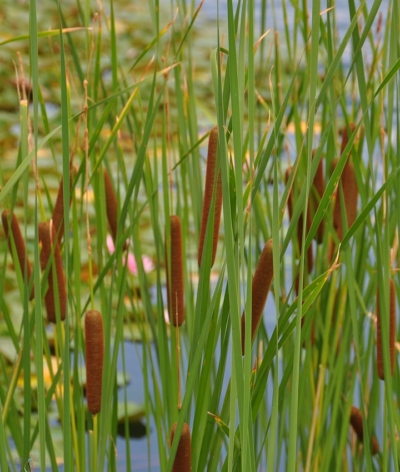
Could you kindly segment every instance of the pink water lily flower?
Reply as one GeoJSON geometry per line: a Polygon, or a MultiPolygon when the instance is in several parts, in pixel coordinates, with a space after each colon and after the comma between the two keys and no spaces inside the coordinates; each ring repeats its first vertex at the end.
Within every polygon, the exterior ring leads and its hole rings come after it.
{"type": "MultiPolygon", "coordinates": [[[[133,253],[129,252],[128,251],[128,255],[124,254],[123,263],[127,265],[129,272],[134,275],[138,275],[138,269],[136,261],[133,253]]],[[[147,273],[154,269],[154,264],[150,257],[143,255],[142,258],[142,262],[144,270],[147,273]]],[[[111,235],[107,235],[106,244],[111,255],[115,252],[115,247],[114,242],[111,235]]]]}

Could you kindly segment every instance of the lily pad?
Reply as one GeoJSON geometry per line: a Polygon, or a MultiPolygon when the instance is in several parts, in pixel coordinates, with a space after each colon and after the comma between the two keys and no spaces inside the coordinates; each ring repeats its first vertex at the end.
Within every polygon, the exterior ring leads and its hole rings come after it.
{"type": "Polygon", "coordinates": [[[7,337],[0,337],[0,354],[1,354],[6,358],[9,363],[13,363],[16,361],[17,357],[17,352],[11,338],[7,337]]]}
{"type": "Polygon", "coordinates": [[[153,338],[150,326],[148,323],[131,323],[129,324],[125,324],[123,328],[123,337],[126,341],[137,342],[142,342],[145,336],[146,342],[152,342],[153,338]]]}
{"type": "MultiPolygon", "coordinates": [[[[117,372],[117,377],[116,381],[117,383],[117,387],[120,388],[125,385],[129,384],[131,380],[130,376],[128,374],[121,372],[117,372]]],[[[80,385],[84,387],[86,386],[86,367],[81,365],[78,369],[78,377],[80,380],[80,385]]],[[[71,371],[71,379],[73,375],[71,371]]]]}
{"type": "Polygon", "coordinates": [[[124,402],[118,402],[118,424],[124,424],[126,415],[130,423],[136,422],[145,416],[145,408],[143,404],[138,404],[133,402],[129,402],[125,404],[124,402]]]}

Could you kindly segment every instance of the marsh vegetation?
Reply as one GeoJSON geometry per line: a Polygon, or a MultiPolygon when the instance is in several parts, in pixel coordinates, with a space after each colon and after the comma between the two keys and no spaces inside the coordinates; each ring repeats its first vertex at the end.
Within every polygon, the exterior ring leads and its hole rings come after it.
{"type": "Polygon", "coordinates": [[[61,2],[3,0],[0,12],[0,200],[2,219],[0,242],[0,470],[30,470],[295,471],[399,470],[400,388],[396,315],[399,293],[400,160],[399,155],[399,42],[400,8],[397,0],[340,3],[261,0],[218,3],[179,0],[146,2],[69,0],[61,2]]]}

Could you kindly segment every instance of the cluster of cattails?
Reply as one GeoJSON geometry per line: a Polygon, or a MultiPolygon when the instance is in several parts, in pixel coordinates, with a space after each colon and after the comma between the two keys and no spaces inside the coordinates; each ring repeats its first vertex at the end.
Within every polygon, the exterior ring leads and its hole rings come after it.
{"type": "MultiPolygon", "coordinates": [[[[389,351],[390,357],[391,377],[394,373],[395,361],[396,322],[396,293],[394,280],[390,277],[389,288],[389,333],[388,331],[389,339],[389,351]]],[[[376,310],[377,318],[377,367],[378,375],[381,380],[385,380],[384,371],[383,351],[382,340],[382,316],[380,305],[379,287],[377,293],[377,306],[376,310]]]]}
{"type": "MultiPolygon", "coordinates": [[[[182,429],[180,438],[173,465],[172,472],[191,472],[191,440],[190,429],[187,423],[183,423],[182,429]]],[[[170,439],[170,443],[171,447],[176,432],[177,422],[171,428],[170,439]]]]}
{"type": "MultiPolygon", "coordinates": [[[[266,302],[273,278],[273,242],[271,238],[265,245],[261,254],[252,282],[252,301],[251,340],[253,341],[259,324],[261,319],[263,310],[266,302]]],[[[245,348],[245,327],[246,323],[245,319],[245,315],[243,312],[241,320],[241,327],[242,353],[244,356],[245,348]]]]}
{"type": "Polygon", "coordinates": [[[66,284],[62,262],[61,253],[57,237],[57,233],[55,228],[51,221],[39,223],[38,232],[39,230],[39,237],[42,247],[40,255],[40,263],[42,271],[46,271],[49,264],[48,277],[48,287],[44,297],[48,320],[53,323],[56,323],[56,316],[58,307],[61,321],[65,320],[67,305],[67,299],[66,284]]]}
{"type": "MultiPolygon", "coordinates": [[[[38,231],[40,240],[42,247],[40,257],[40,263],[42,271],[45,272],[49,264],[48,275],[47,279],[48,283],[48,287],[44,297],[48,321],[55,323],[57,318],[56,314],[58,308],[61,321],[65,320],[67,305],[67,299],[66,282],[63,267],[60,247],[64,233],[64,180],[61,179],[59,189],[53,210],[52,219],[48,222],[39,223],[38,231]]],[[[70,206],[72,198],[73,183],[77,173],[77,169],[71,165],[69,182],[70,192],[70,199],[68,205],[70,206]]]]}
{"type": "Polygon", "coordinates": [[[89,310],[85,316],[85,331],[86,353],[86,392],[88,409],[93,416],[101,411],[102,376],[103,366],[104,346],[103,322],[101,313],[96,310],[89,310]]]}
{"type": "MultiPolygon", "coordinates": [[[[354,431],[355,432],[360,443],[363,443],[364,434],[363,431],[363,417],[361,412],[356,406],[352,406],[350,414],[350,423],[354,431]]],[[[372,436],[370,446],[372,455],[378,454],[379,450],[379,445],[377,440],[375,436],[372,436]]]]}
{"type": "MultiPolygon", "coordinates": [[[[2,213],[2,222],[5,234],[8,241],[8,244],[11,255],[13,256],[13,244],[14,242],[17,259],[24,278],[28,286],[31,284],[32,272],[31,264],[27,256],[25,244],[19,225],[18,221],[14,213],[9,210],[4,210],[2,213]]],[[[34,288],[32,283],[32,288],[29,295],[31,301],[34,297],[34,288]]]]}
{"type": "Polygon", "coordinates": [[[215,194],[215,201],[213,225],[213,239],[211,265],[212,268],[216,255],[222,206],[222,186],[221,173],[218,167],[218,163],[217,159],[218,153],[218,128],[216,127],[210,131],[207,160],[205,188],[202,215],[198,253],[198,265],[201,266],[205,238],[207,226],[214,194],[215,194]]]}
{"type": "MultiPolygon", "coordinates": [[[[47,270],[48,287],[44,297],[48,321],[55,323],[57,310],[59,310],[60,319],[64,320],[66,315],[67,303],[66,285],[61,256],[60,246],[64,232],[64,209],[63,180],[62,178],[53,211],[51,222],[40,223],[38,228],[39,238],[42,248],[40,256],[40,265],[43,272],[47,270]]],[[[21,271],[27,283],[30,284],[32,276],[32,267],[27,257],[24,240],[16,216],[9,210],[4,210],[2,214],[2,222],[11,253],[14,244],[21,271]]],[[[77,173],[77,169],[71,165],[70,180],[70,205],[72,198],[72,190],[73,182],[77,173]]],[[[28,299],[34,299],[34,290],[33,285],[28,299]]]]}
{"type": "MultiPolygon", "coordinates": [[[[356,219],[357,211],[358,189],[354,166],[350,156],[349,156],[343,169],[335,194],[333,214],[333,226],[340,241],[343,239],[344,231],[343,223],[345,218],[347,229],[351,227],[356,219]],[[340,204],[343,198],[344,205],[340,204]]],[[[308,201],[306,229],[309,230],[312,221],[324,192],[325,186],[322,160],[320,160],[312,183],[311,190],[308,201]]],[[[350,132],[354,132],[356,127],[354,123],[350,123],[349,128],[345,127],[341,130],[342,138],[341,149],[340,154],[342,155],[349,139],[348,128],[350,132]]],[[[322,243],[325,229],[325,223],[322,219],[315,234],[315,238],[318,244],[322,243]]],[[[300,248],[302,243],[303,224],[303,215],[300,215],[297,231],[297,237],[300,248]]],[[[293,189],[291,189],[288,199],[288,205],[289,217],[291,220],[293,213],[293,189]]],[[[309,246],[307,255],[308,271],[311,272],[313,265],[313,256],[311,246],[309,246]]],[[[293,167],[290,167],[286,170],[285,179],[287,184],[293,167]]],[[[331,259],[334,248],[332,241],[328,257],[331,259]]],[[[334,159],[332,166],[333,173],[339,159],[334,159]]],[[[315,155],[315,151],[313,151],[313,159],[315,155]]]]}

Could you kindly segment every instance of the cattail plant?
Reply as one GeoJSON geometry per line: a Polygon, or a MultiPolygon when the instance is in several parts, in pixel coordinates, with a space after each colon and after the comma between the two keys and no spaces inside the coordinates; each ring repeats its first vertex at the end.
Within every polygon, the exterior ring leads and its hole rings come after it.
{"type": "Polygon", "coordinates": [[[176,215],[171,215],[170,220],[170,231],[171,229],[170,246],[171,252],[170,275],[169,272],[167,240],[165,245],[166,262],[167,284],[167,296],[169,316],[170,320],[174,326],[181,326],[185,319],[184,306],[184,294],[183,271],[182,241],[181,226],[180,218],[176,215]]]}
{"type": "MultiPolygon", "coordinates": [[[[183,423],[182,430],[172,469],[172,472],[191,472],[191,444],[190,429],[187,423],[183,423]]],[[[172,445],[177,425],[177,423],[174,423],[171,429],[170,440],[170,444],[172,445]]]]}
{"type": "MultiPolygon", "coordinates": [[[[252,282],[252,312],[251,335],[251,340],[253,341],[258,327],[271,285],[273,277],[273,242],[271,238],[265,245],[260,257],[252,282]]],[[[243,313],[241,319],[242,353],[244,356],[245,348],[245,313],[243,313]]]]}
{"type": "MultiPolygon", "coordinates": [[[[317,210],[325,189],[325,184],[323,170],[323,164],[321,159],[318,165],[312,184],[310,198],[310,219],[311,221],[313,216],[317,210]]],[[[325,229],[325,221],[322,219],[316,232],[314,237],[319,245],[322,243],[325,229]]],[[[315,149],[313,152],[313,159],[315,155],[315,149]]]]}
{"type": "Polygon", "coordinates": [[[103,366],[104,346],[103,322],[101,313],[96,310],[91,310],[86,313],[85,320],[86,363],[86,392],[88,409],[94,416],[101,411],[102,376],[103,366]]]}
{"type": "MultiPolygon", "coordinates": [[[[354,431],[355,432],[360,443],[363,443],[363,417],[361,412],[356,406],[352,406],[350,414],[350,423],[354,431]]],[[[371,452],[373,456],[379,452],[379,445],[377,440],[375,436],[372,436],[371,441],[371,452]]]]}
{"type": "MultiPolygon", "coordinates": [[[[59,190],[57,196],[56,202],[54,206],[52,218],[53,222],[56,232],[59,244],[61,244],[64,233],[64,206],[63,183],[63,179],[62,177],[60,184],[59,190]]],[[[73,182],[77,173],[77,170],[75,166],[72,166],[70,170],[70,195],[69,206],[72,200],[72,196],[73,182]]]]}
{"type": "Polygon", "coordinates": [[[214,127],[210,132],[207,161],[205,188],[202,215],[198,253],[198,266],[201,266],[202,257],[205,237],[208,219],[210,213],[212,200],[215,188],[215,202],[213,228],[213,241],[211,267],[213,266],[215,259],[217,247],[222,204],[222,185],[221,174],[220,170],[216,176],[217,162],[218,134],[218,128],[214,127]]]}
{"type": "MultiPolygon", "coordinates": [[[[394,281],[391,277],[389,284],[390,299],[389,310],[389,347],[391,372],[392,377],[394,373],[395,359],[396,324],[396,294],[394,281]]],[[[377,291],[377,307],[376,311],[377,315],[377,367],[378,375],[381,380],[384,380],[384,368],[382,340],[382,330],[381,326],[382,320],[380,306],[379,288],[377,291]]]]}
{"type": "MultiPolygon", "coordinates": [[[[104,178],[105,196],[107,217],[112,237],[115,245],[117,239],[118,215],[118,204],[117,199],[112,182],[110,175],[105,167],[103,172],[104,178]]],[[[126,241],[123,248],[124,250],[128,247],[126,241]]]]}
{"type": "MultiPolygon", "coordinates": [[[[342,155],[345,148],[347,146],[349,137],[348,132],[347,126],[344,126],[341,131],[342,139],[341,146],[340,155],[342,155]]],[[[349,124],[349,129],[352,134],[356,128],[355,122],[354,124],[353,122],[349,124]]]]}
{"type": "MultiPolygon", "coordinates": [[[[297,238],[300,251],[302,246],[303,228],[303,212],[299,218],[298,222],[297,231],[297,238]]],[[[311,243],[307,251],[307,268],[309,274],[312,271],[313,265],[313,253],[312,246],[311,243]]],[[[290,191],[288,198],[288,206],[289,218],[291,221],[293,214],[293,187],[290,191]]],[[[311,226],[312,219],[311,212],[310,200],[309,198],[307,209],[307,228],[307,232],[311,226]]],[[[289,180],[290,174],[293,171],[291,166],[287,168],[285,175],[285,179],[286,185],[289,180]]]]}
{"type": "MultiPolygon", "coordinates": [[[[16,216],[9,210],[4,210],[2,213],[2,222],[5,234],[8,241],[8,244],[11,255],[13,255],[12,246],[12,240],[14,241],[18,262],[22,273],[28,285],[30,283],[32,272],[31,264],[27,256],[24,240],[16,216]]],[[[29,300],[34,299],[34,288],[32,284],[32,288],[29,296],[29,300]]]]}
{"type": "Polygon", "coordinates": [[[42,245],[40,257],[40,263],[42,271],[45,271],[50,260],[50,266],[48,274],[48,288],[45,297],[45,302],[48,320],[53,323],[56,323],[56,307],[59,306],[61,320],[65,320],[67,305],[66,285],[62,262],[61,254],[54,225],[49,222],[39,223],[39,239],[42,245]],[[54,283],[58,284],[57,285],[58,302],[55,298],[56,293],[54,283]]]}
{"type": "Polygon", "coordinates": [[[343,210],[341,205],[340,188],[343,190],[344,204],[344,209],[346,213],[347,224],[347,228],[350,228],[356,219],[357,209],[358,187],[355,175],[354,166],[352,162],[347,161],[344,167],[336,194],[336,198],[333,217],[333,223],[340,242],[343,238],[343,210]]]}
{"type": "MultiPolygon", "coordinates": [[[[333,224],[340,241],[343,239],[343,211],[345,211],[347,223],[347,228],[350,228],[356,219],[357,210],[358,188],[355,174],[354,165],[350,160],[350,156],[349,156],[343,169],[336,193],[336,198],[333,216],[333,224]],[[344,203],[344,210],[341,204],[340,189],[343,191],[344,203]]],[[[348,142],[348,137],[347,128],[342,129],[342,136],[341,155],[348,142]]],[[[337,164],[337,160],[334,160],[333,165],[333,171],[337,164]]],[[[354,130],[355,129],[355,125],[351,124],[349,129],[354,130]]]]}

